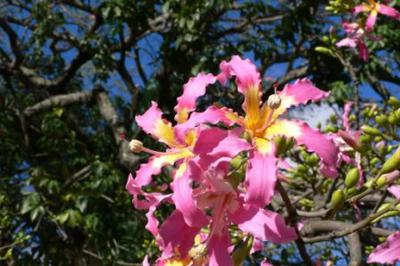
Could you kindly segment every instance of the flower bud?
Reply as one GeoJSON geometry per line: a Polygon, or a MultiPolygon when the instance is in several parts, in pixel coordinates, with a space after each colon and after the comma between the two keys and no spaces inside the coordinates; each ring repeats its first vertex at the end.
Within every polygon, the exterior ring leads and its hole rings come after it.
{"type": "Polygon", "coordinates": [[[240,242],[238,246],[235,249],[232,254],[232,258],[234,263],[234,265],[242,265],[245,259],[249,254],[252,247],[253,241],[253,237],[248,236],[246,240],[240,242]]]}
{"type": "Polygon", "coordinates": [[[388,101],[389,105],[391,105],[393,107],[399,107],[400,105],[400,99],[399,101],[396,97],[392,96],[391,96],[388,101]]]}
{"type": "Polygon", "coordinates": [[[278,135],[273,139],[276,147],[276,155],[280,155],[284,153],[286,150],[286,140],[284,136],[278,135]]]}
{"type": "Polygon", "coordinates": [[[344,205],[345,199],[345,195],[343,191],[344,190],[339,189],[335,191],[334,191],[331,198],[330,205],[331,209],[335,210],[339,210],[344,205]]]}
{"type": "Polygon", "coordinates": [[[134,139],[129,142],[129,147],[132,152],[136,153],[141,151],[143,147],[143,143],[141,141],[134,139]]]}
{"type": "Polygon", "coordinates": [[[376,128],[370,126],[364,125],[361,128],[363,131],[365,133],[372,136],[381,136],[382,134],[380,130],[376,128]]]}
{"type": "Polygon", "coordinates": [[[376,121],[378,125],[382,126],[386,126],[388,122],[388,119],[386,115],[379,115],[375,118],[375,122],[376,121]]]}
{"type": "Polygon", "coordinates": [[[381,188],[386,185],[389,184],[390,184],[396,180],[400,175],[400,171],[396,170],[395,171],[385,174],[384,174],[377,179],[376,183],[376,187],[377,189],[381,188]]]}
{"type": "Polygon", "coordinates": [[[242,166],[243,162],[246,159],[242,156],[241,155],[234,157],[231,161],[230,163],[233,169],[237,169],[242,166]]]}
{"type": "Polygon", "coordinates": [[[400,108],[398,109],[394,112],[394,113],[397,119],[397,121],[400,121],[400,108]]]}
{"type": "Polygon", "coordinates": [[[273,95],[270,95],[267,101],[268,108],[269,106],[271,109],[275,109],[279,108],[281,104],[281,100],[280,96],[276,94],[271,94],[273,95]]]}
{"type": "Polygon", "coordinates": [[[391,113],[393,114],[390,114],[388,118],[388,122],[392,125],[396,125],[397,123],[397,118],[395,114],[396,113],[391,113]]]}
{"type": "Polygon", "coordinates": [[[379,170],[380,175],[385,174],[391,172],[395,170],[399,170],[400,168],[400,148],[398,148],[396,152],[384,163],[380,171],[379,170]]]}
{"type": "Polygon", "coordinates": [[[386,185],[387,181],[386,183],[386,178],[384,176],[380,176],[381,177],[377,178],[375,185],[375,188],[378,189],[379,189],[386,185]]]}
{"type": "Polygon", "coordinates": [[[355,186],[358,183],[360,176],[358,168],[353,168],[349,170],[345,178],[345,184],[347,188],[351,188],[355,186]]]}

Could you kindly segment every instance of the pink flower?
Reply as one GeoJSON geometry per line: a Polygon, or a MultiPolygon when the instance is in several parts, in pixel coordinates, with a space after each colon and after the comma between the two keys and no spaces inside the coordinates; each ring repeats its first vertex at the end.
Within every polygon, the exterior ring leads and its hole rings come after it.
{"type": "MultiPolygon", "coordinates": [[[[368,258],[368,263],[384,263],[393,264],[397,262],[395,261],[400,261],[400,231],[397,231],[388,237],[386,241],[382,244],[375,248],[368,258]]],[[[398,200],[400,200],[400,185],[393,185],[387,190],[398,200]]],[[[393,173],[398,177],[398,170],[397,173],[393,173]]]]}
{"type": "Polygon", "coordinates": [[[358,23],[353,23],[344,22],[342,25],[345,31],[348,35],[348,37],[343,39],[336,44],[339,47],[349,47],[353,48],[357,47],[359,54],[360,58],[364,61],[367,62],[369,57],[369,52],[364,40],[365,33],[364,29],[362,29],[358,23]]]}
{"type": "MultiPolygon", "coordinates": [[[[183,258],[188,256],[192,260],[201,258],[204,261],[208,262],[208,265],[232,265],[232,261],[230,255],[231,248],[230,234],[228,230],[231,224],[235,224],[242,234],[249,234],[254,237],[258,241],[271,241],[277,243],[283,243],[291,241],[297,238],[295,230],[286,225],[283,218],[276,213],[264,209],[252,204],[247,204],[244,200],[244,194],[241,187],[235,188],[231,183],[230,177],[228,175],[229,169],[226,164],[223,162],[212,167],[205,171],[200,171],[202,176],[193,183],[196,188],[190,191],[185,191],[185,198],[199,210],[209,222],[201,227],[190,227],[182,223],[185,218],[180,216],[191,215],[190,212],[184,211],[180,213],[175,211],[160,228],[160,234],[159,238],[165,251],[166,246],[171,250],[179,249],[183,258]],[[203,240],[197,243],[190,251],[181,249],[183,247],[189,248],[188,242],[195,243],[196,235],[200,233],[203,228],[208,232],[203,240]]],[[[199,164],[191,163],[190,166],[192,172],[199,172],[199,164]]],[[[163,257],[170,255],[164,252],[163,257]]],[[[183,193],[180,196],[184,197],[183,193]]]]}
{"type": "Polygon", "coordinates": [[[281,118],[288,108],[309,102],[320,100],[328,96],[328,93],[322,91],[317,88],[307,79],[298,80],[293,84],[286,85],[283,90],[273,97],[272,101],[262,104],[261,99],[260,76],[254,64],[237,56],[233,56],[229,62],[224,61],[220,65],[221,72],[216,78],[224,85],[229,78],[234,77],[239,92],[243,94],[245,99],[242,108],[245,113],[244,118],[224,108],[225,116],[240,126],[243,131],[248,135],[253,147],[250,152],[245,181],[247,192],[245,198],[245,202],[262,207],[269,203],[275,191],[275,184],[277,180],[277,161],[273,138],[278,135],[296,139],[298,145],[305,145],[308,150],[316,153],[320,156],[322,164],[321,169],[324,174],[331,177],[337,177],[338,150],[332,141],[318,131],[299,121],[291,121],[281,118]]]}
{"type": "Polygon", "coordinates": [[[400,20],[400,12],[399,12],[395,9],[391,7],[381,3],[378,3],[374,0],[368,0],[368,3],[364,3],[360,5],[355,6],[352,13],[357,14],[361,12],[367,12],[369,13],[365,26],[365,30],[368,32],[372,31],[373,28],[376,22],[377,17],[378,13],[387,16],[391,17],[397,20],[400,20]]]}
{"type": "Polygon", "coordinates": [[[368,259],[368,263],[382,263],[382,264],[386,263],[393,264],[400,260],[400,231],[397,231],[388,237],[388,239],[382,244],[375,248],[373,252],[369,255],[368,259]]]}
{"type": "MultiPolygon", "coordinates": [[[[229,160],[238,153],[251,147],[235,133],[217,128],[212,128],[204,126],[194,126],[204,122],[214,122],[215,116],[205,114],[194,116],[193,121],[191,121],[190,113],[195,109],[195,103],[197,98],[205,93],[206,86],[215,82],[215,77],[210,74],[199,74],[195,78],[191,78],[184,86],[184,90],[182,96],[178,98],[178,103],[175,108],[177,125],[174,126],[170,123],[162,118],[162,113],[154,101],[151,107],[142,115],[137,116],[136,120],[138,124],[144,131],[168,146],[167,150],[163,152],[152,150],[144,147],[140,141],[134,140],[132,143],[132,147],[135,152],[143,151],[152,155],[149,159],[147,163],[142,164],[137,171],[135,177],[129,176],[126,188],[133,197],[133,203],[136,208],[148,210],[147,216],[148,220],[147,228],[154,236],[158,236],[158,223],[153,214],[158,206],[161,202],[174,200],[181,191],[179,186],[175,189],[173,194],[163,195],[158,187],[152,181],[152,177],[161,173],[161,169],[165,166],[176,166],[175,179],[185,175],[188,163],[192,161],[202,164],[208,163],[211,158],[218,158],[218,161],[229,160]],[[142,189],[151,185],[157,192],[147,193],[142,189]],[[190,127],[184,126],[188,124],[192,125],[190,127]]],[[[192,216],[185,216],[185,222],[191,225],[200,225],[207,222],[195,209],[192,209],[192,216]]],[[[191,206],[181,204],[177,200],[177,209],[189,211],[191,206]]]]}

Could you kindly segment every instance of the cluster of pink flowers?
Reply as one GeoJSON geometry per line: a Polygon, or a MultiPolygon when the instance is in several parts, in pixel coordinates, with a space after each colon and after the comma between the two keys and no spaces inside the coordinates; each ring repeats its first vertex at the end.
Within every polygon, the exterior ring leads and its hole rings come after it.
{"type": "Polygon", "coordinates": [[[371,34],[376,22],[378,14],[384,15],[400,21],[400,12],[393,8],[389,6],[382,3],[378,3],[374,0],[368,0],[368,3],[364,3],[360,5],[355,6],[352,12],[356,15],[363,12],[368,13],[367,19],[363,22],[364,21],[354,22],[343,22],[343,27],[348,36],[340,41],[336,44],[339,48],[345,46],[354,48],[357,47],[359,54],[360,58],[364,61],[368,61],[369,53],[367,47],[365,43],[365,38],[368,38],[372,40],[379,40],[379,38],[371,34]]]}
{"type": "Polygon", "coordinates": [[[143,115],[136,116],[136,123],[147,133],[166,145],[167,149],[162,152],[149,149],[136,139],[131,142],[131,149],[135,152],[145,152],[151,155],[147,163],[142,164],[134,175],[129,176],[126,188],[133,197],[133,203],[136,208],[147,210],[147,221],[146,229],[152,233],[161,252],[161,257],[156,261],[156,265],[232,265],[231,255],[233,250],[232,235],[243,240],[250,238],[253,244],[252,252],[260,248],[262,241],[271,241],[275,243],[285,243],[297,239],[296,229],[286,224],[284,218],[277,213],[267,209],[276,191],[275,186],[278,181],[279,171],[278,164],[281,159],[276,156],[276,146],[273,140],[277,135],[295,139],[298,145],[303,145],[311,152],[315,152],[320,157],[321,171],[325,176],[333,178],[337,177],[338,149],[329,137],[310,127],[304,122],[285,119],[287,108],[326,98],[329,94],[317,88],[306,78],[285,86],[283,90],[270,96],[267,102],[262,103],[261,78],[254,64],[235,55],[231,60],[220,63],[220,71],[218,75],[200,73],[186,83],[174,109],[176,113],[174,125],[164,119],[160,110],[155,102],[143,115]],[[243,111],[241,115],[226,107],[211,106],[202,112],[196,112],[196,99],[206,93],[206,87],[218,81],[223,87],[230,78],[234,78],[238,92],[244,96],[243,111]],[[155,212],[161,204],[169,204],[175,207],[171,215],[160,225],[155,212]],[[171,184],[162,184],[158,176],[164,167],[172,176],[171,184]]]}

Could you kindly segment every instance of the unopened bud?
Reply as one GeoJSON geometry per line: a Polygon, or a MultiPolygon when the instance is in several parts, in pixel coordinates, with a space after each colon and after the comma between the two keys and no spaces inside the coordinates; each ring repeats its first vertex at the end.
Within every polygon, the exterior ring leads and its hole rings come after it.
{"type": "Polygon", "coordinates": [[[382,175],[383,174],[389,173],[395,170],[399,170],[400,168],[400,148],[398,148],[396,152],[384,163],[379,173],[382,175]]]}
{"type": "Polygon", "coordinates": [[[345,178],[345,184],[347,188],[351,188],[355,186],[358,183],[360,176],[358,168],[352,168],[347,174],[345,178]]]}
{"type": "Polygon", "coordinates": [[[364,125],[360,128],[366,133],[366,134],[374,136],[381,136],[382,134],[380,130],[376,128],[370,126],[364,125]]]}
{"type": "Polygon", "coordinates": [[[131,151],[136,153],[141,151],[143,147],[143,143],[141,141],[134,139],[129,142],[129,146],[131,151]]]}
{"type": "Polygon", "coordinates": [[[278,135],[273,139],[275,143],[276,149],[276,154],[279,155],[284,153],[286,149],[286,139],[282,135],[278,135]]]}
{"type": "Polygon", "coordinates": [[[391,96],[388,101],[389,104],[393,107],[398,107],[400,106],[400,102],[396,97],[392,96],[391,96]]]}
{"type": "Polygon", "coordinates": [[[344,205],[345,199],[345,195],[343,191],[344,190],[339,189],[335,191],[334,191],[331,198],[330,207],[335,210],[339,210],[344,205]]]}
{"type": "Polygon", "coordinates": [[[275,109],[279,108],[281,104],[281,100],[280,96],[276,94],[271,94],[273,95],[270,95],[267,101],[268,108],[269,106],[271,109],[275,109]]]}
{"type": "Polygon", "coordinates": [[[396,180],[400,175],[400,171],[396,170],[395,171],[385,174],[384,174],[378,178],[376,182],[376,186],[378,189],[383,187],[384,186],[388,184],[390,184],[396,180]]]}

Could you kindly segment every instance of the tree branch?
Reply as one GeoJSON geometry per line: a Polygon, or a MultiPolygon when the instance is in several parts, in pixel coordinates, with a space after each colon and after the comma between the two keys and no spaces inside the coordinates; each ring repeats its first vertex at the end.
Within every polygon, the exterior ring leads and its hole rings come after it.
{"type": "Polygon", "coordinates": [[[118,120],[118,116],[116,111],[113,106],[106,92],[100,87],[97,89],[100,91],[96,96],[96,100],[100,110],[100,112],[103,117],[108,123],[113,133],[114,139],[117,144],[119,148],[119,160],[121,164],[127,167],[130,171],[136,166],[139,161],[139,157],[133,154],[130,150],[128,141],[121,137],[126,134],[126,130],[118,120]]]}
{"type": "Polygon", "coordinates": [[[89,91],[85,92],[78,92],[67,94],[54,96],[47,99],[27,108],[24,111],[24,115],[29,117],[30,116],[38,112],[54,107],[61,107],[76,103],[88,102],[93,96],[94,92],[96,91],[89,91]]]}
{"type": "MultiPolygon", "coordinates": [[[[350,231],[353,226],[345,222],[324,220],[320,221],[307,221],[301,231],[305,234],[313,234],[326,232],[333,231],[339,231],[344,229],[350,231]]],[[[348,235],[348,246],[350,254],[350,261],[349,265],[354,266],[361,265],[362,261],[362,246],[358,232],[353,232],[348,235]]]]}

